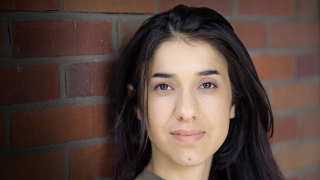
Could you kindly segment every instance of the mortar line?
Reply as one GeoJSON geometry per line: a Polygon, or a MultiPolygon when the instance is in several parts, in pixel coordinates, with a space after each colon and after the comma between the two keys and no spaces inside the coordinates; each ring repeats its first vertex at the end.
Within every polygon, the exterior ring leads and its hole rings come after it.
{"type": "Polygon", "coordinates": [[[160,3],[159,0],[154,0],[155,10],[156,15],[158,13],[159,13],[160,6],[159,8],[160,5],[158,4],[160,3]]]}
{"type": "Polygon", "coordinates": [[[11,148],[11,113],[9,112],[4,111],[4,115],[5,127],[5,150],[8,150],[8,152],[11,148]]]}
{"type": "Polygon", "coordinates": [[[64,12],[64,0],[59,0],[59,10],[58,11],[59,13],[64,12]]]}
{"type": "Polygon", "coordinates": [[[3,33],[3,27],[2,29],[3,23],[1,21],[0,19],[0,24],[1,32],[0,30],[1,34],[0,35],[1,39],[0,37],[1,41],[0,43],[2,44],[0,45],[2,49],[1,48],[2,54],[1,58],[4,54],[3,47],[4,46],[2,41],[3,33]]]}
{"type": "Polygon", "coordinates": [[[238,4],[237,0],[232,0],[231,5],[231,15],[235,16],[236,14],[237,16],[237,8],[238,4]]]}
{"type": "Polygon", "coordinates": [[[318,18],[317,17],[303,16],[294,17],[292,16],[274,16],[260,15],[254,16],[246,15],[242,15],[236,14],[238,15],[224,15],[225,18],[229,21],[240,21],[238,22],[245,21],[263,21],[268,22],[266,21],[273,22],[298,22],[302,21],[309,22],[318,22],[318,18]]]}
{"type": "Polygon", "coordinates": [[[293,178],[297,176],[299,176],[299,179],[303,179],[303,176],[307,174],[308,173],[312,173],[317,171],[320,170],[320,166],[319,164],[317,165],[311,166],[304,168],[296,170],[291,171],[284,174],[284,176],[286,179],[293,178]]]}
{"type": "Polygon", "coordinates": [[[65,21],[72,20],[93,21],[110,21],[108,22],[115,21],[134,21],[139,22],[144,20],[152,16],[152,14],[138,14],[134,13],[130,14],[128,13],[124,14],[116,13],[94,12],[74,12],[62,11],[64,12],[57,11],[35,12],[28,12],[28,13],[16,11],[15,12],[7,11],[0,11],[0,16],[2,20],[4,16],[6,18],[4,19],[19,21],[30,20],[58,20],[65,21]]]}
{"type": "Polygon", "coordinates": [[[263,85],[264,88],[267,94],[268,98],[269,99],[272,111],[273,115],[275,112],[272,110],[274,109],[272,105],[273,105],[272,99],[273,101],[273,96],[272,87],[266,87],[263,85]]]}
{"type": "Polygon", "coordinates": [[[274,110],[274,115],[278,118],[280,118],[290,116],[299,116],[300,114],[311,113],[317,112],[320,108],[320,106],[315,106],[311,107],[302,107],[298,109],[285,110],[277,111],[274,110]]]}
{"type": "Polygon", "coordinates": [[[118,32],[117,23],[119,23],[115,21],[113,22],[112,23],[112,33],[113,49],[113,55],[117,57],[114,57],[116,60],[118,57],[117,58],[119,51],[118,32]]]}
{"type": "Polygon", "coordinates": [[[2,19],[1,17],[1,23],[2,39],[3,57],[1,58],[6,57],[10,57],[12,52],[11,53],[10,39],[9,30],[10,32],[9,26],[10,28],[10,21],[7,19],[2,19]]]}
{"type": "Polygon", "coordinates": [[[66,71],[67,65],[64,63],[60,63],[58,64],[59,66],[60,85],[60,97],[59,99],[63,98],[67,98],[66,91],[66,71]]]}
{"type": "MultiPolygon", "coordinates": [[[[32,12],[25,13],[24,11],[0,11],[0,16],[2,20],[4,16],[7,20],[13,20],[20,21],[33,19],[36,20],[62,20],[64,21],[69,20],[100,21],[106,21],[110,20],[121,21],[142,21],[152,16],[154,14],[146,14],[128,13],[122,14],[103,12],[75,12],[61,11],[63,12],[58,11],[32,12]]],[[[261,21],[261,20],[273,22],[294,22],[298,21],[313,22],[319,22],[319,17],[305,16],[292,17],[290,16],[277,16],[263,15],[259,16],[243,15],[225,15],[224,17],[229,21],[261,21]]]]}
{"type": "Polygon", "coordinates": [[[296,123],[297,123],[296,129],[297,133],[297,138],[299,139],[303,139],[302,134],[302,113],[301,113],[295,117],[297,117],[296,123]]]}
{"type": "Polygon", "coordinates": [[[293,67],[293,77],[294,79],[298,79],[299,78],[298,73],[298,62],[297,53],[293,53],[292,55],[293,67]]]}
{"type": "Polygon", "coordinates": [[[85,62],[104,62],[113,60],[113,54],[107,54],[103,55],[83,55],[63,56],[43,57],[35,57],[15,58],[6,57],[4,58],[0,58],[0,65],[10,66],[23,65],[33,65],[63,63],[67,65],[69,64],[85,62]]]}
{"type": "Polygon", "coordinates": [[[293,16],[296,17],[298,17],[299,5],[299,0],[294,0],[294,12],[293,16]]]}
{"type": "Polygon", "coordinates": [[[266,80],[262,82],[262,83],[264,87],[277,86],[282,86],[294,84],[298,84],[311,83],[316,82],[314,83],[320,82],[320,77],[318,76],[311,76],[307,77],[303,77],[299,78],[296,79],[292,77],[290,78],[281,79],[271,80],[266,80]]]}
{"type": "Polygon", "coordinates": [[[276,143],[271,145],[272,152],[281,150],[280,151],[284,149],[293,148],[293,147],[302,146],[308,144],[315,143],[319,142],[320,136],[320,135],[319,135],[311,137],[302,139],[296,139],[284,141],[276,143]]]}
{"type": "Polygon", "coordinates": [[[74,98],[63,98],[51,100],[32,102],[18,104],[14,104],[4,105],[0,106],[0,112],[22,112],[31,111],[39,109],[43,109],[60,107],[79,106],[94,104],[109,104],[110,102],[110,97],[105,95],[101,95],[101,96],[78,97],[74,98]]]}
{"type": "MultiPolygon", "coordinates": [[[[318,18],[318,23],[320,23],[320,1],[318,0],[317,7],[318,5],[317,10],[318,8],[317,20],[318,18]]],[[[320,32],[319,33],[320,35],[320,32]]]]}
{"type": "Polygon", "coordinates": [[[108,143],[112,143],[114,140],[114,135],[105,135],[107,136],[95,137],[86,139],[82,139],[65,142],[59,142],[59,143],[43,145],[30,147],[16,149],[4,150],[0,150],[0,159],[10,159],[22,156],[34,154],[40,154],[47,153],[52,151],[56,151],[75,148],[94,145],[99,144],[108,143]]]}
{"type": "Polygon", "coordinates": [[[69,155],[70,157],[70,152],[68,148],[66,148],[62,151],[64,152],[64,157],[65,163],[64,161],[65,165],[65,180],[69,180],[69,175],[70,177],[69,170],[70,160],[69,155]]]}
{"type": "Polygon", "coordinates": [[[271,35],[272,37],[271,32],[271,24],[268,20],[266,23],[265,21],[266,29],[266,36],[267,40],[266,38],[267,46],[268,48],[272,48],[272,41],[271,37],[272,39],[271,35]]]}
{"type": "Polygon", "coordinates": [[[313,52],[317,52],[319,51],[319,47],[318,46],[310,47],[275,47],[269,46],[271,47],[257,48],[250,48],[248,49],[250,56],[254,56],[267,53],[270,54],[275,54],[273,55],[280,54],[297,53],[304,53],[313,52]]]}

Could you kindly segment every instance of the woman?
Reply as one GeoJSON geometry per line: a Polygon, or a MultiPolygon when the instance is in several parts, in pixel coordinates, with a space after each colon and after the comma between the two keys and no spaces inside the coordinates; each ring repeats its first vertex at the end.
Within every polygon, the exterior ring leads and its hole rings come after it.
{"type": "Polygon", "coordinates": [[[273,118],[272,113],[267,95],[259,79],[249,55],[244,46],[234,32],[228,21],[215,11],[207,8],[191,8],[180,5],[169,11],[156,15],[144,22],[127,46],[119,62],[112,86],[112,103],[114,103],[115,128],[114,171],[115,179],[204,179],[233,180],[237,179],[246,180],[277,180],[283,178],[273,158],[269,143],[267,133],[272,136],[273,118]]]}

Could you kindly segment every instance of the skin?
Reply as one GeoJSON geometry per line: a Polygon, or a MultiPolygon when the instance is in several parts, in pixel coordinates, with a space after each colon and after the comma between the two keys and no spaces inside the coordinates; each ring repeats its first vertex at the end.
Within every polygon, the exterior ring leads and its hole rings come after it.
{"type": "MultiPolygon", "coordinates": [[[[220,53],[207,43],[199,41],[191,41],[186,42],[176,37],[175,39],[162,43],[155,53],[149,68],[148,99],[148,124],[149,136],[152,146],[152,156],[146,169],[165,179],[208,179],[212,160],[214,154],[221,146],[225,140],[228,134],[229,122],[235,115],[235,106],[231,104],[232,100],[231,89],[226,60],[220,54],[220,53]],[[179,130],[195,130],[203,132],[203,136],[197,140],[189,142],[182,141],[174,137],[173,132],[179,130]]],[[[127,88],[130,92],[133,88],[130,84],[127,88]]],[[[140,120],[142,116],[138,114],[140,120]]]]}

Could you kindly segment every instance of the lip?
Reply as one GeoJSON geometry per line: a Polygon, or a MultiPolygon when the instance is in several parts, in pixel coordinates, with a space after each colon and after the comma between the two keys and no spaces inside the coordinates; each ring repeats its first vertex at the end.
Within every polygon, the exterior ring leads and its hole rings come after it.
{"type": "Polygon", "coordinates": [[[205,133],[204,131],[196,130],[179,130],[171,132],[171,135],[176,139],[183,142],[193,142],[199,140],[203,137],[205,133]]]}

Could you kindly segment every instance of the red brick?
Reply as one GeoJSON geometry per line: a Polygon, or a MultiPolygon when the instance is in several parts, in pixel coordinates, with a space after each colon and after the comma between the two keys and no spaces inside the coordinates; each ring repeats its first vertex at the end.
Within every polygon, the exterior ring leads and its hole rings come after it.
{"type": "Polygon", "coordinates": [[[134,35],[139,28],[141,26],[142,22],[119,22],[117,23],[118,33],[118,39],[120,43],[120,49],[124,49],[124,48],[134,35]]]}
{"type": "Polygon", "coordinates": [[[4,114],[2,113],[0,113],[0,149],[5,149],[5,125],[4,114]]]}
{"type": "Polygon", "coordinates": [[[273,23],[271,26],[271,45],[278,47],[289,46],[315,46],[319,45],[319,25],[318,23],[300,22],[282,22],[280,23],[273,23]]]}
{"type": "Polygon", "coordinates": [[[171,9],[180,4],[183,4],[187,6],[194,7],[207,7],[212,9],[216,11],[221,14],[231,14],[231,8],[232,4],[231,0],[224,0],[223,3],[221,1],[217,0],[209,0],[211,1],[205,0],[196,0],[198,1],[192,0],[159,0],[159,11],[162,12],[167,11],[171,9]]]}
{"type": "Polygon", "coordinates": [[[88,105],[66,107],[59,107],[22,112],[12,113],[12,127],[11,136],[12,142],[11,144],[14,149],[18,148],[35,146],[62,142],[102,136],[107,135],[111,133],[111,120],[108,106],[103,104],[94,104],[88,105]]]}
{"type": "Polygon", "coordinates": [[[320,170],[317,170],[317,171],[309,173],[305,175],[304,176],[303,180],[319,180],[320,178],[320,170]]]}
{"type": "Polygon", "coordinates": [[[257,15],[283,15],[287,16],[294,15],[294,0],[280,0],[282,1],[276,0],[258,0],[260,1],[254,0],[238,0],[237,5],[237,12],[238,14],[257,15]]]}
{"type": "Polygon", "coordinates": [[[16,10],[35,11],[56,10],[60,9],[59,8],[59,0],[45,0],[47,1],[39,0],[0,0],[0,10],[16,10]]]}
{"type": "Polygon", "coordinates": [[[320,93],[319,95],[320,89],[320,84],[318,83],[305,83],[301,84],[293,84],[276,86],[272,88],[272,93],[273,99],[272,97],[274,107],[276,110],[291,109],[299,108],[304,107],[316,106],[319,105],[320,101],[320,93]]]}
{"type": "Polygon", "coordinates": [[[296,118],[294,117],[284,117],[286,118],[275,119],[274,124],[274,133],[272,139],[272,143],[276,143],[278,142],[292,140],[296,138],[296,129],[297,127],[296,122],[296,118]]]}
{"type": "Polygon", "coordinates": [[[15,21],[11,23],[10,32],[12,56],[15,57],[48,56],[67,55],[94,54],[104,54],[112,52],[113,43],[112,40],[112,28],[110,22],[98,21],[69,21],[47,20],[29,20],[25,21],[15,21]]]}
{"type": "Polygon", "coordinates": [[[287,148],[282,148],[274,152],[274,156],[281,171],[284,173],[295,171],[319,164],[320,162],[320,158],[319,154],[320,150],[320,141],[316,141],[316,142],[307,143],[287,148]]]}
{"type": "Polygon", "coordinates": [[[305,76],[320,75],[320,54],[318,53],[314,53],[316,54],[303,54],[298,56],[298,75],[301,77],[305,76]]]}
{"type": "Polygon", "coordinates": [[[251,48],[264,47],[267,45],[266,38],[266,27],[264,23],[256,22],[231,22],[235,32],[247,48],[251,48]]]}
{"type": "Polygon", "coordinates": [[[293,63],[292,56],[290,55],[261,55],[259,56],[253,57],[253,62],[258,73],[260,80],[272,80],[289,78],[293,76],[293,63]]]}
{"type": "Polygon", "coordinates": [[[106,144],[101,144],[76,148],[70,150],[70,180],[76,179],[81,180],[92,179],[100,177],[104,177],[112,175],[113,167],[112,169],[113,153],[113,143],[108,143],[106,144]]]}
{"type": "Polygon", "coordinates": [[[154,13],[155,9],[154,0],[106,0],[94,0],[96,1],[88,0],[64,0],[64,10],[67,11],[73,11],[94,12],[100,12],[121,13],[154,13]]]}
{"type": "Polygon", "coordinates": [[[319,2],[319,0],[299,0],[298,9],[298,14],[304,16],[318,16],[319,2]]]}
{"type": "MultiPolygon", "coordinates": [[[[2,28],[0,28],[0,57],[4,56],[3,55],[3,51],[2,38],[2,28]]],[[[0,20],[0,27],[2,27],[1,22],[0,20]]]]}
{"type": "Polygon", "coordinates": [[[66,81],[67,97],[76,97],[80,96],[81,97],[99,95],[103,95],[108,93],[108,85],[110,77],[112,71],[114,66],[114,62],[93,62],[89,63],[84,63],[72,64],[67,67],[66,72],[66,81]]]}
{"type": "Polygon", "coordinates": [[[29,102],[40,101],[52,99],[56,99],[60,97],[60,88],[59,69],[58,64],[51,64],[47,65],[42,65],[22,66],[4,67],[0,66],[0,82],[1,86],[0,91],[0,104],[8,104],[29,102]]]}
{"type": "Polygon", "coordinates": [[[316,112],[316,113],[307,114],[302,116],[302,137],[304,137],[304,138],[313,136],[320,135],[320,112],[316,112]]]}
{"type": "Polygon", "coordinates": [[[4,160],[0,160],[0,179],[24,179],[41,180],[45,179],[52,180],[59,180],[65,179],[64,160],[64,155],[63,151],[54,151],[56,152],[51,152],[43,154],[31,155],[24,156],[16,158],[4,160]]]}

